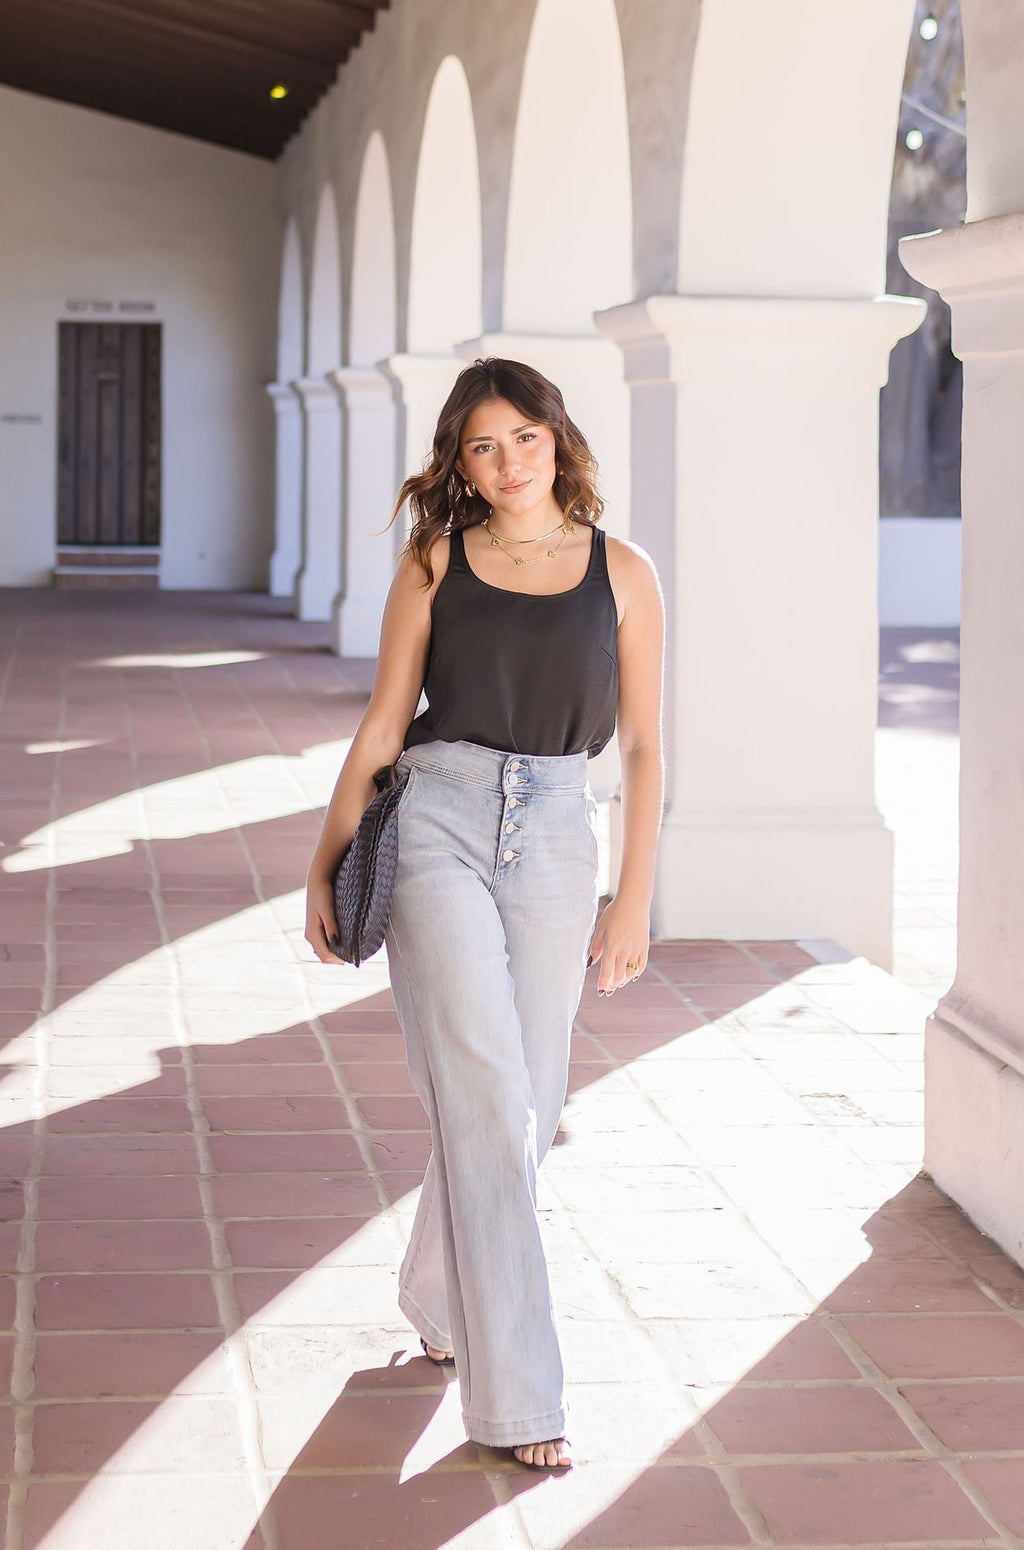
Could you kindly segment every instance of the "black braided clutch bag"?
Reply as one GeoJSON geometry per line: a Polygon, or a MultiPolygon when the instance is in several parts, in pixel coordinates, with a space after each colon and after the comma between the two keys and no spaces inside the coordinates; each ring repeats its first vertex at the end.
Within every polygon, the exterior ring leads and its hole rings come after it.
{"type": "Polygon", "coordinates": [[[394,765],[388,765],[375,772],[372,778],[379,789],[362,814],[353,839],[340,861],[333,883],[335,912],[338,935],[330,945],[337,955],[356,966],[377,951],[383,942],[397,865],[398,847],[398,808],[409,774],[398,775],[394,765]]]}

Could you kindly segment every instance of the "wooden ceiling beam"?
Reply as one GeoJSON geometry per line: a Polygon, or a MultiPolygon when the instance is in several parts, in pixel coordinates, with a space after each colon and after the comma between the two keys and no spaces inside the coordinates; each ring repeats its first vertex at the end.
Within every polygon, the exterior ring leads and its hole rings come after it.
{"type": "Polygon", "coordinates": [[[276,158],[335,77],[339,67],[390,0],[149,0],[141,7],[124,0],[4,0],[4,35],[0,55],[0,82],[16,88],[265,157],[276,158]],[[290,89],[285,100],[271,101],[268,88],[280,81],[290,89]]]}
{"type": "Polygon", "coordinates": [[[35,52],[26,54],[15,47],[5,48],[0,74],[7,85],[19,84],[11,78],[15,72],[22,78],[36,72],[51,82],[76,82],[99,97],[107,89],[128,90],[141,101],[148,93],[156,103],[180,103],[185,107],[220,116],[235,113],[266,120],[290,117],[295,102],[309,104],[317,99],[323,87],[320,82],[297,82],[284,100],[271,100],[262,75],[256,81],[244,74],[225,72],[217,58],[199,59],[184,68],[180,60],[174,71],[165,71],[155,62],[127,57],[112,58],[107,51],[68,40],[55,58],[42,60],[35,52]]]}
{"type": "Polygon", "coordinates": [[[3,81],[6,85],[99,111],[263,155],[277,155],[317,100],[314,92],[276,102],[264,97],[257,105],[247,96],[240,102],[233,93],[214,94],[183,90],[172,81],[150,79],[121,70],[114,62],[105,69],[67,69],[67,60],[48,69],[38,61],[20,61],[8,52],[3,61],[3,81]]]}
{"type": "Polygon", "coordinates": [[[275,78],[287,75],[309,79],[322,87],[332,79],[335,67],[328,56],[309,58],[281,49],[263,46],[206,28],[165,21],[114,0],[38,0],[32,15],[41,40],[54,47],[53,25],[63,29],[58,52],[62,52],[69,33],[87,39],[91,34],[105,51],[127,56],[159,49],[161,58],[166,60],[168,44],[178,54],[211,56],[232,67],[236,64],[275,78]]]}

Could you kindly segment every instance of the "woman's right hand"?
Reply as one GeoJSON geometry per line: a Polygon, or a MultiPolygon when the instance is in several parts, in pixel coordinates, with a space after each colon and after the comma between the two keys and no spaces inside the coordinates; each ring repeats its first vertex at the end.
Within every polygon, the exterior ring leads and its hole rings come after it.
{"type": "Polygon", "coordinates": [[[337,932],[332,883],[328,880],[308,877],[306,889],[306,916],[305,939],[312,947],[318,959],[326,963],[343,963],[348,962],[331,949],[330,943],[337,940],[337,932]]]}

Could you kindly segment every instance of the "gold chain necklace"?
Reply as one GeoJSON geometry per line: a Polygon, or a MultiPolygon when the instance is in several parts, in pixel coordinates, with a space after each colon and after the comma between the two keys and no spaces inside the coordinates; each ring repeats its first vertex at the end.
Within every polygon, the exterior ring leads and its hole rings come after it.
{"type": "Polygon", "coordinates": [[[488,524],[489,519],[485,519],[483,525],[491,537],[491,545],[501,548],[504,543],[519,543],[538,542],[562,528],[562,536],[557,545],[528,560],[521,556],[509,554],[508,550],[503,550],[518,566],[529,564],[546,557],[554,558],[567,537],[574,531],[574,524],[569,520],[565,520],[548,533],[529,540],[506,540],[493,533],[488,524]]]}

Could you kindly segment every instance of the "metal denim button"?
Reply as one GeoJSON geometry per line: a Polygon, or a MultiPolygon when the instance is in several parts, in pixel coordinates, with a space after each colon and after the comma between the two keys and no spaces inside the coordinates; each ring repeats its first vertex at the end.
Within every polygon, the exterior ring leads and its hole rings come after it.
{"type": "Polygon", "coordinates": [[[514,832],[516,828],[516,824],[510,822],[505,825],[504,832],[507,834],[514,832]]]}
{"type": "Polygon", "coordinates": [[[515,775],[509,774],[507,777],[507,785],[513,786],[517,784],[518,779],[515,775]]]}
{"type": "Polygon", "coordinates": [[[515,808],[518,804],[516,797],[510,797],[507,805],[511,808],[515,808]]]}
{"type": "Polygon", "coordinates": [[[518,770],[523,767],[520,761],[513,761],[509,767],[513,770],[518,770]]]}
{"type": "Polygon", "coordinates": [[[509,861],[515,858],[516,854],[513,850],[505,850],[502,854],[503,860],[509,861]]]}

